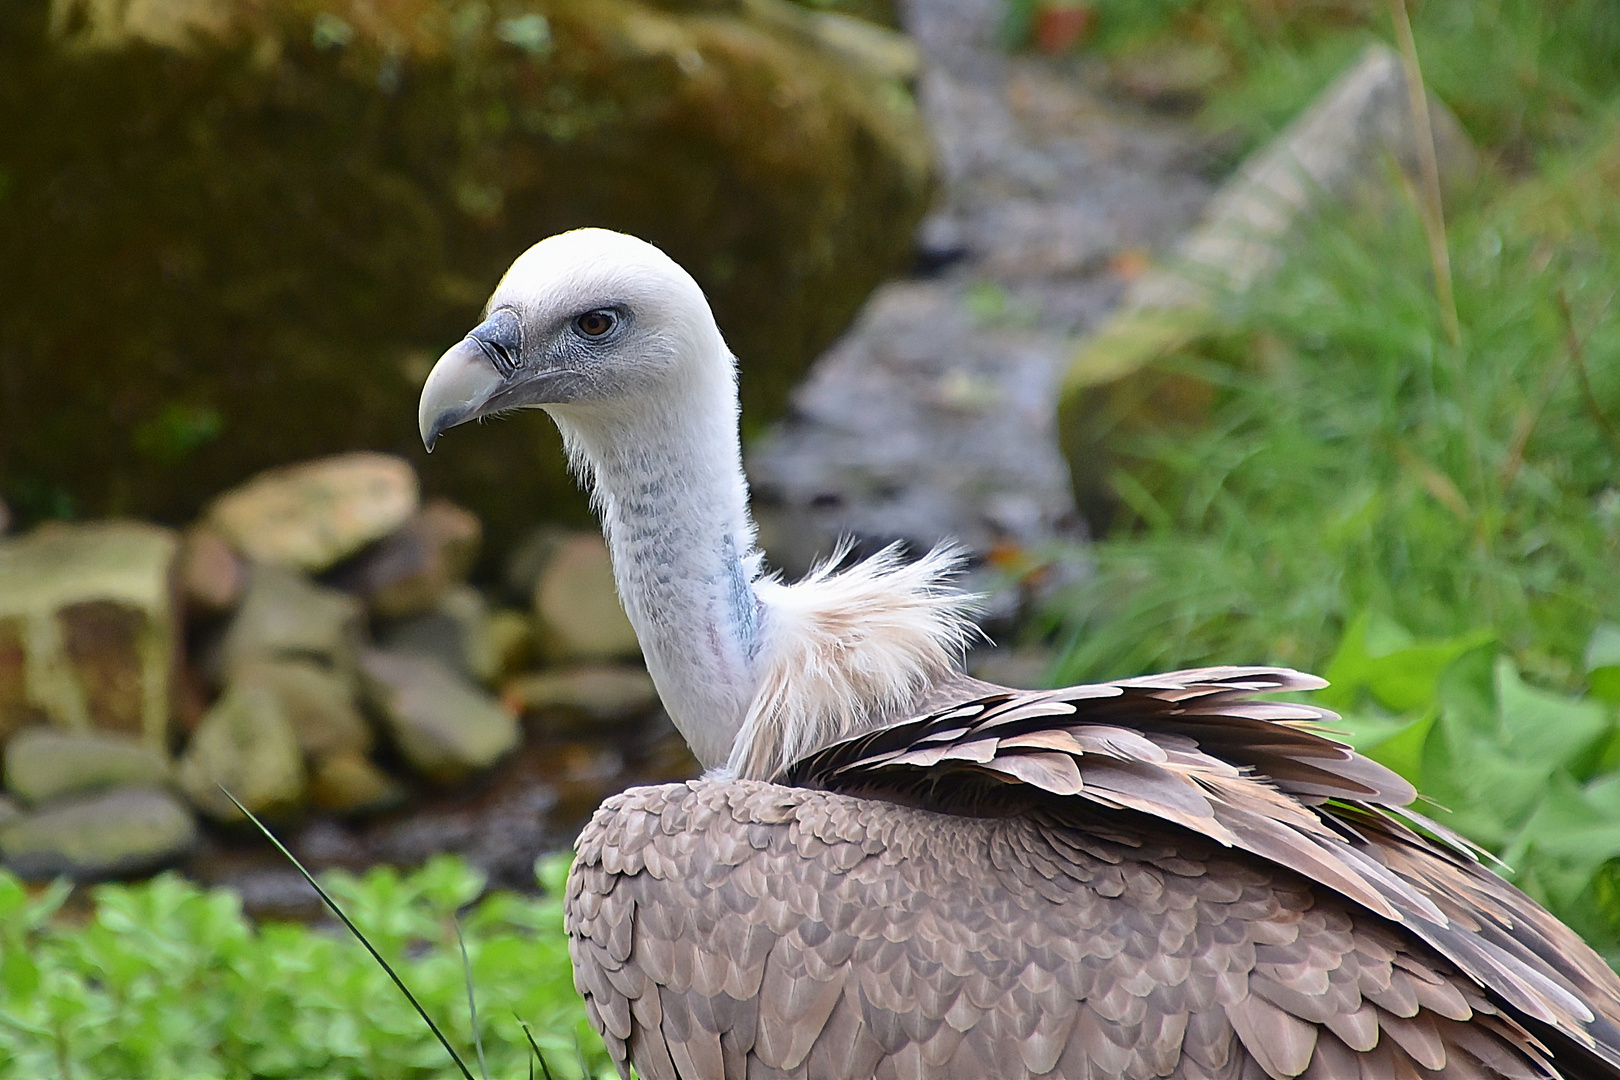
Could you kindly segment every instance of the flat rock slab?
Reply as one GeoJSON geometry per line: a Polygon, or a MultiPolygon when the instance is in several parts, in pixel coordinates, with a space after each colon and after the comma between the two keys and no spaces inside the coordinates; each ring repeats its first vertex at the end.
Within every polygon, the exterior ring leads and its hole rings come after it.
{"type": "Polygon", "coordinates": [[[297,658],[316,661],[340,673],[352,673],[364,622],[364,609],[357,599],[341,591],[316,584],[297,572],[262,564],[252,569],[246,594],[221,643],[216,673],[226,680],[239,668],[267,658],[297,658]]]}
{"type": "Polygon", "coordinates": [[[538,647],[545,656],[557,660],[593,660],[640,655],[639,643],[618,598],[609,554],[601,536],[595,533],[579,533],[560,542],[537,577],[533,597],[538,647]]]}
{"type": "Polygon", "coordinates": [[[561,710],[580,713],[593,720],[611,722],[639,717],[658,705],[659,697],[650,675],[641,668],[619,665],[593,665],[574,668],[550,670],[522,676],[508,683],[502,697],[516,710],[527,711],[561,710]]]}
{"type": "Polygon", "coordinates": [[[415,472],[405,460],[386,454],[355,452],[269,471],[221,495],[206,512],[209,524],[253,561],[318,573],[399,529],[418,507],[419,493],[415,472]]]}
{"type": "Polygon", "coordinates": [[[121,787],[163,787],[173,780],[168,755],[132,740],[93,734],[81,734],[50,728],[33,727],[20,731],[6,744],[4,773],[7,790],[29,804],[38,805],[63,796],[121,787]]]}
{"type": "Polygon", "coordinates": [[[192,814],[174,794],[160,789],[121,789],[55,802],[42,809],[0,823],[0,851],[8,867],[24,877],[38,879],[64,875],[83,880],[131,875],[155,869],[184,857],[197,842],[197,828],[192,814]]]}
{"type": "Polygon", "coordinates": [[[401,618],[433,609],[452,587],[465,581],[478,553],[483,529],[477,517],[445,500],[433,500],[416,513],[397,530],[361,554],[339,572],[337,584],[362,596],[373,614],[382,618],[401,618]]]}
{"type": "Polygon", "coordinates": [[[404,758],[429,781],[452,785],[493,764],[518,745],[520,732],[517,722],[497,701],[434,658],[417,654],[371,649],[362,654],[361,667],[371,701],[404,758]]]}
{"type": "Polygon", "coordinates": [[[221,786],[255,815],[274,816],[294,810],[303,802],[306,786],[304,756],[283,704],[276,694],[261,686],[233,687],[204,715],[177,769],[181,786],[193,804],[218,821],[242,821],[242,814],[221,790],[221,786]]]}
{"type": "Polygon", "coordinates": [[[341,816],[348,816],[373,813],[390,808],[402,802],[406,794],[403,787],[364,755],[353,751],[339,751],[316,760],[311,766],[310,785],[310,802],[318,809],[341,816]]]}
{"type": "MultiPolygon", "coordinates": [[[[471,586],[458,585],[443,595],[433,609],[382,627],[377,634],[378,644],[389,651],[434,657],[450,669],[478,683],[489,683],[497,676],[504,662],[502,643],[495,640],[487,604],[481,592],[471,586]]],[[[510,627],[503,631],[510,637],[510,627]]]]}
{"type": "Polygon", "coordinates": [[[275,697],[303,752],[313,758],[340,752],[368,753],[374,742],[373,732],[355,703],[355,681],[338,674],[322,664],[298,658],[262,658],[241,663],[232,674],[232,687],[261,688],[275,697]]]}
{"type": "MultiPolygon", "coordinates": [[[[1116,313],[1073,350],[1058,394],[1061,436],[1079,499],[1093,517],[1105,517],[1116,500],[1109,478],[1120,465],[1105,448],[1105,439],[1143,427],[1201,422],[1214,396],[1214,388],[1174,366],[1155,363],[1216,326],[1218,300],[1247,291],[1282,264],[1289,240],[1319,207],[1334,201],[1360,207],[1384,208],[1404,198],[1390,168],[1392,162],[1414,185],[1420,184],[1421,158],[1401,56],[1387,45],[1374,43],[1278,135],[1250,155],[1212,198],[1198,224],[1179,241],[1171,258],[1133,279],[1116,313]]],[[[1428,100],[1434,148],[1443,181],[1458,187],[1479,174],[1478,154],[1455,116],[1432,94],[1428,100]]]]}
{"type": "Polygon", "coordinates": [[[135,738],[156,749],[165,747],[177,640],[177,607],[171,577],[179,540],[170,530],[134,522],[112,522],[89,525],[46,525],[18,539],[0,542],[0,741],[22,725],[43,720],[74,731],[105,730],[135,738]]]}

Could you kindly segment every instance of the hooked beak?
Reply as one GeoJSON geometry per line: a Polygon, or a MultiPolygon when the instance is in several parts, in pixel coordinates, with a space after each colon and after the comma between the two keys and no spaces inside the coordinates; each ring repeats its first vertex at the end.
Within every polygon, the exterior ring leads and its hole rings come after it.
{"type": "Polygon", "coordinates": [[[483,415],[492,401],[508,383],[507,377],[497,370],[478,342],[470,335],[448,350],[435,365],[425,382],[419,404],[419,430],[426,450],[431,453],[439,437],[445,430],[483,415]]]}

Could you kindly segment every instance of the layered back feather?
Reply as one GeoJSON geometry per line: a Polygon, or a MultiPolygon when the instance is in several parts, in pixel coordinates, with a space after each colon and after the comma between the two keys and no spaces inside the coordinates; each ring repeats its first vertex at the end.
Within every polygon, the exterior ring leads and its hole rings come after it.
{"type": "Polygon", "coordinates": [[[959,549],[944,544],[916,562],[904,563],[895,545],[842,571],[836,569],[848,552],[843,547],[798,582],[789,585],[772,576],[753,583],[762,611],[759,685],[733,748],[727,769],[741,778],[765,779],[817,749],[903,715],[931,683],[950,675],[977,629],[971,618],[978,598],[954,588],[951,582],[964,559],[959,549]]]}

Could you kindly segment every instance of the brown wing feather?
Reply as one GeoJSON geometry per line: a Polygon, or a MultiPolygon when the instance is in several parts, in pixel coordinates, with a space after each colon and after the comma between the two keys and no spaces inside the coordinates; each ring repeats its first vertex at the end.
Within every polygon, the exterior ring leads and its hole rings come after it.
{"type": "Polygon", "coordinates": [[[984,708],[949,741],[938,738],[940,723],[933,715],[836,744],[792,767],[783,782],[901,798],[944,809],[980,810],[978,803],[1006,799],[1006,792],[971,782],[975,772],[1159,818],[1297,871],[1416,934],[1533,1024],[1545,1026],[1612,1070],[1620,1070],[1620,983],[1606,964],[1567,928],[1479,863],[1476,848],[1404,808],[1416,795],[1404,779],[1311,728],[1337,716],[1309,705],[1253,701],[1252,693],[1318,688],[1322,680],[1285,669],[1222,667],[1171,673],[1070,690],[1017,693],[994,687],[979,698],[984,708]],[[928,769],[913,766],[893,748],[924,741],[937,763],[928,769]],[[1048,785],[1056,756],[1071,756],[1079,775],[1048,785]],[[951,757],[953,743],[972,745],[971,762],[951,757]],[[1078,751],[1050,737],[1058,731],[1073,738],[1078,751]]]}
{"type": "Polygon", "coordinates": [[[646,1077],[1272,1077],[1616,1077],[1620,983],[1571,932],[1479,864],[1468,845],[1401,808],[1414,794],[1402,779],[1309,728],[1326,711],[1250,700],[1253,693],[1320,686],[1319,679],[1269,668],[1216,668],[1034,694],[960,680],[936,691],[930,715],[841,742],[795,765],[773,784],[718,780],[627,792],[607,802],[581,837],[567,905],[577,984],[616,1061],[646,1077]]]}
{"type": "Polygon", "coordinates": [[[567,899],[577,984],[620,1067],[650,1078],[788,1077],[859,1080],[881,1077],[1311,1077],[1412,1076],[1550,1077],[1532,1036],[1494,1008],[1475,983],[1424,943],[1292,872],[1189,832],[1097,810],[1094,824],[1066,812],[1063,802],[1000,818],[953,815],[844,794],[748,781],[707,780],[625,793],[608,801],[582,835],[567,899]],[[1377,1053],[1374,1067],[1344,1041],[1377,1053]]]}

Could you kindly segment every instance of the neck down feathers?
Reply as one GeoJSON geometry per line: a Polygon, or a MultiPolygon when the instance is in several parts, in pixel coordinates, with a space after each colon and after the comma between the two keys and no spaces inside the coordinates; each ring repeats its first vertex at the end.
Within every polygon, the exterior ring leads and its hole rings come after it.
{"type": "Polygon", "coordinates": [[[840,572],[834,570],[848,552],[841,548],[798,583],[787,584],[772,576],[753,583],[763,610],[759,684],[725,769],[734,776],[767,780],[785,766],[828,744],[897,718],[932,682],[953,672],[967,644],[978,631],[971,618],[979,598],[956,590],[949,581],[961,568],[962,552],[944,544],[916,562],[905,564],[894,546],[840,572]]]}

